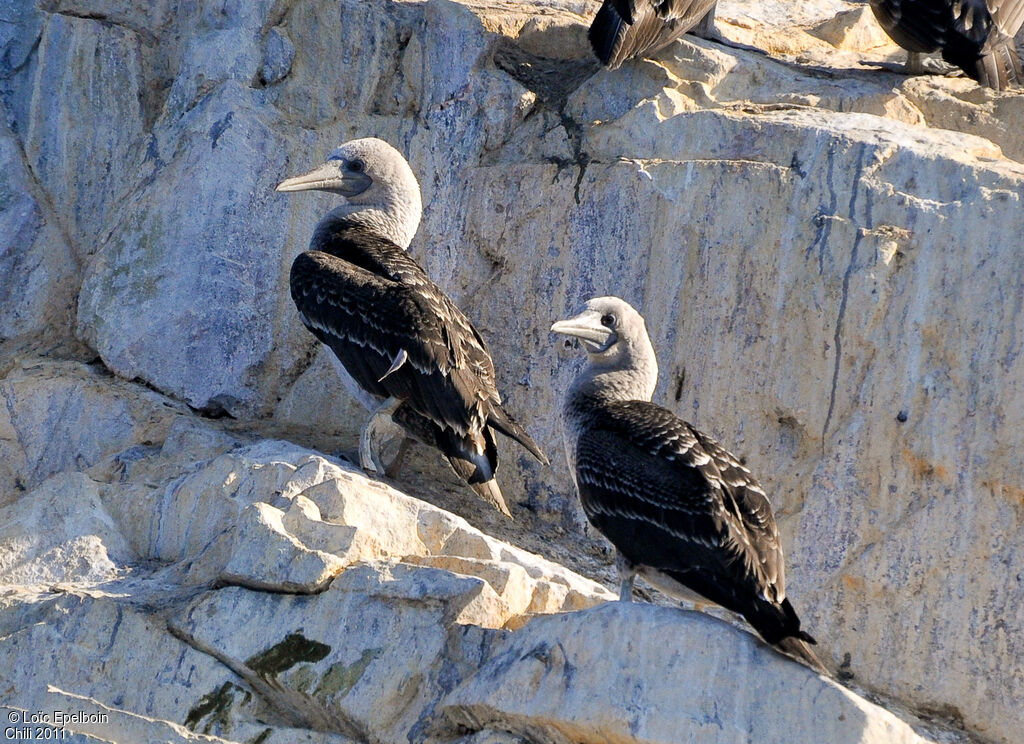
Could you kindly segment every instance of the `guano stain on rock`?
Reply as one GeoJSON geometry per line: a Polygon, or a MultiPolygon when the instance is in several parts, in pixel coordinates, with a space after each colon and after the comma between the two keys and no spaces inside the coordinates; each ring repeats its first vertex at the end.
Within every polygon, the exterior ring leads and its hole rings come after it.
{"type": "Polygon", "coordinates": [[[298,633],[291,633],[281,642],[258,654],[251,657],[245,662],[247,666],[257,673],[264,677],[275,676],[302,662],[314,663],[323,659],[331,652],[331,647],[325,644],[308,639],[298,633]]]}

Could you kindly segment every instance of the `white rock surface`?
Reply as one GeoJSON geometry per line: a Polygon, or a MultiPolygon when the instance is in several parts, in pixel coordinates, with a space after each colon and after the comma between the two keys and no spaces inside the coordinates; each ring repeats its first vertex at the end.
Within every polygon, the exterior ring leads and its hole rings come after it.
{"type": "Polygon", "coordinates": [[[14,337],[46,330],[51,333],[68,334],[71,319],[74,315],[74,297],[81,271],[54,215],[24,163],[20,142],[7,132],[5,124],[0,126],[0,170],[5,174],[0,186],[0,273],[3,277],[0,287],[0,338],[14,337]]]}
{"type": "MultiPolygon", "coordinates": [[[[17,581],[115,581],[124,596],[89,599],[150,618],[218,581],[242,585],[237,596],[263,598],[258,586],[325,602],[340,577],[386,565],[466,577],[487,608],[479,624],[521,633],[534,613],[582,608],[599,596],[593,585],[302,448],[252,439],[283,436],[321,448],[351,447],[364,415],[334,380],[324,354],[299,324],[286,294],[287,266],[332,198],[275,196],[274,183],[313,164],[341,139],[373,134],[397,143],[419,174],[427,209],[412,251],[473,318],[493,349],[503,396],[556,462],[548,471],[505,443],[500,478],[517,524],[473,520],[607,575],[608,557],[592,552],[561,457],[554,411],[579,355],[554,347],[546,326],[595,293],[621,293],[647,315],[663,371],[657,398],[746,457],[771,492],[788,550],[791,595],[826,660],[872,692],[1001,744],[1016,741],[1024,698],[1023,482],[1020,273],[1014,269],[1024,222],[1024,94],[992,94],[964,78],[908,77],[871,67],[901,60],[896,46],[882,43],[862,3],[723,2],[719,29],[749,50],[684,39],[658,56],[609,74],[589,63],[584,28],[597,5],[591,0],[236,3],[152,3],[9,0],[0,7],[0,508],[11,511],[10,535],[41,493],[66,526],[22,554],[17,581]],[[66,357],[66,338],[75,333],[120,377],[142,380],[158,394],[66,357]],[[78,568],[38,557],[90,536],[99,536],[78,568]],[[183,404],[238,421],[201,420],[183,404]]],[[[199,698],[161,707],[89,689],[70,672],[62,691],[90,696],[124,715],[182,722],[199,698]]],[[[422,454],[405,476],[404,486],[464,508],[438,458],[422,454]]],[[[10,629],[56,598],[12,588],[0,624],[10,629]]],[[[412,712],[395,710],[380,731],[410,731],[412,712]]],[[[243,678],[209,674],[202,695],[243,678]]],[[[268,737],[287,742],[292,725],[276,718],[268,737]]],[[[253,739],[264,729],[220,730],[207,733],[253,739]]],[[[230,704],[239,727],[261,719],[230,704]]],[[[473,741],[505,736],[485,727],[473,741]]]]}
{"type": "Polygon", "coordinates": [[[67,470],[83,470],[101,464],[120,453],[126,460],[118,466],[123,469],[132,456],[164,439],[175,422],[187,409],[157,394],[141,391],[111,377],[105,370],[74,362],[57,362],[35,358],[18,358],[0,384],[0,504],[10,503],[21,492],[38,484],[51,475],[67,470]]]}
{"type": "Polygon", "coordinates": [[[48,585],[71,582],[93,584],[115,579],[135,558],[127,543],[104,508],[99,496],[97,484],[81,473],[68,472],[52,477],[13,504],[0,509],[0,524],[4,525],[0,539],[0,585],[48,585]]]}
{"type": "MultiPolygon", "coordinates": [[[[863,741],[924,741],[886,712],[769,650],[747,633],[706,617],[646,604],[619,605],[608,590],[536,555],[506,544],[472,528],[465,520],[284,441],[266,440],[193,465],[161,486],[144,481],[170,471],[152,463],[120,471],[120,477],[99,484],[82,473],[56,474],[0,512],[0,668],[8,669],[5,704],[11,711],[57,710],[90,714],[66,727],[75,733],[106,741],[430,742],[432,744],[464,738],[468,731],[493,742],[495,728],[525,735],[529,741],[565,741],[566,732],[590,731],[572,740],[606,740],[608,711],[599,712],[601,694],[623,700],[615,685],[633,686],[650,659],[677,669],[685,648],[706,650],[692,662],[708,676],[707,698],[736,697],[738,683],[756,676],[777,681],[781,697],[789,684],[814,701],[817,719],[790,707],[791,719],[778,718],[778,726],[796,726],[789,741],[813,741],[822,720],[850,722],[832,725],[836,731],[864,730],[863,741]],[[525,690],[508,659],[525,659],[517,643],[543,643],[599,655],[606,665],[576,676],[575,696],[591,689],[591,708],[563,708],[556,697],[540,693],[533,704],[485,712],[480,700],[511,703],[515,696],[494,696],[489,688],[503,684],[525,690]],[[537,619],[552,612],[582,625],[579,628],[553,626],[537,619]],[[639,655],[633,641],[620,653],[611,639],[634,638],[648,645],[639,655]],[[736,654],[740,662],[711,667],[711,661],[736,654]]],[[[644,735],[631,741],[657,741],[644,733],[675,725],[677,731],[702,731],[693,714],[677,715],[656,698],[633,702],[630,714],[644,735]]],[[[748,726],[762,714],[756,707],[733,710],[733,723],[748,726]]],[[[734,733],[726,726],[711,742],[734,741],[734,733]]],[[[153,459],[176,456],[167,441],[153,459]]],[[[666,671],[651,660],[649,673],[666,680],[666,671]]]]}
{"type": "Polygon", "coordinates": [[[491,728],[518,734],[530,740],[536,731],[554,731],[548,741],[627,741],[658,742],[813,741],[855,744],[868,741],[915,744],[925,741],[904,722],[805,668],[794,669],[791,663],[751,637],[705,615],[614,601],[588,611],[540,618],[495,646],[477,672],[440,702],[439,710],[447,720],[473,730],[491,728]],[[607,684],[592,686],[592,679],[605,679],[607,684]],[[745,680],[737,690],[735,680],[745,680]]]}

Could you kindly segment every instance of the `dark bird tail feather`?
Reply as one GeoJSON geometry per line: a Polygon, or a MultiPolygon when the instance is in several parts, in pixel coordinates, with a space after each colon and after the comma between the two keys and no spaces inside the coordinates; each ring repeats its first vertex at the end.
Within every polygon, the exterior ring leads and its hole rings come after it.
{"type": "MultiPolygon", "coordinates": [[[[456,475],[464,481],[482,498],[511,519],[511,514],[495,479],[495,472],[497,468],[497,451],[493,435],[487,426],[480,433],[461,436],[450,429],[440,427],[435,423],[413,410],[407,405],[402,405],[391,418],[399,424],[414,438],[421,442],[440,449],[445,456],[456,475]]],[[[496,407],[489,416],[488,424],[521,444],[543,463],[548,464],[547,458],[528,434],[500,408],[496,407]]]]}
{"type": "Polygon", "coordinates": [[[611,2],[605,2],[598,12],[588,31],[588,38],[595,54],[602,64],[614,69],[620,66],[623,60],[622,56],[617,59],[616,52],[628,30],[630,22],[622,17],[611,2]]]}
{"type": "Polygon", "coordinates": [[[1015,47],[1014,39],[993,29],[986,40],[982,43],[969,34],[951,34],[942,50],[942,56],[945,61],[957,66],[980,84],[999,91],[1024,85],[1024,74],[1019,56],[1015,47]]]}
{"type": "Polygon", "coordinates": [[[492,479],[483,483],[475,484],[471,484],[471,487],[477,495],[485,501],[489,503],[511,520],[513,519],[512,515],[504,499],[496,480],[492,479]]]}
{"type": "Polygon", "coordinates": [[[486,423],[506,436],[515,440],[531,453],[538,461],[544,465],[550,464],[548,459],[525,430],[516,422],[499,406],[494,406],[490,412],[486,423]]]}
{"type": "Polygon", "coordinates": [[[1024,71],[1013,38],[1003,35],[993,34],[982,50],[982,55],[976,64],[976,78],[979,83],[999,91],[1011,88],[1024,86],[1024,71]]]}
{"type": "Polygon", "coordinates": [[[744,616],[765,641],[777,649],[798,660],[820,673],[830,675],[827,670],[809,647],[817,642],[811,635],[800,629],[800,620],[788,598],[784,598],[781,603],[758,601],[743,612],[744,616]]]}
{"type": "Polygon", "coordinates": [[[643,2],[631,2],[627,0],[605,0],[590,27],[588,35],[594,53],[602,63],[610,69],[617,69],[627,60],[635,57],[653,55],[670,44],[696,25],[713,9],[716,0],[695,0],[692,4],[681,7],[675,3],[647,0],[643,2]]]}
{"type": "Polygon", "coordinates": [[[791,636],[783,639],[774,645],[777,649],[803,663],[821,674],[831,676],[829,672],[810,648],[809,643],[815,643],[814,639],[805,633],[801,632],[800,637],[791,636]]]}
{"type": "Polygon", "coordinates": [[[477,495],[511,519],[512,517],[495,478],[495,472],[497,465],[497,453],[493,435],[485,428],[479,440],[472,436],[460,437],[449,430],[440,431],[437,437],[438,445],[446,457],[454,472],[472,488],[477,495]],[[478,454],[478,448],[483,450],[478,454]]]}

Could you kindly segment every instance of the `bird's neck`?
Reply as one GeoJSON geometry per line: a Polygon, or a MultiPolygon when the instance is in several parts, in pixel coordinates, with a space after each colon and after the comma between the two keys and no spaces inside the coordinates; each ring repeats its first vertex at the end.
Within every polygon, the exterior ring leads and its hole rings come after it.
{"type": "Polygon", "coordinates": [[[397,202],[382,207],[347,204],[340,205],[327,214],[320,222],[317,228],[329,228],[335,225],[342,224],[363,227],[382,237],[386,238],[403,249],[408,249],[417,229],[420,219],[420,212],[414,205],[397,202]]]}
{"type": "Polygon", "coordinates": [[[607,407],[617,402],[636,400],[651,401],[657,377],[656,364],[652,376],[651,370],[625,369],[597,369],[592,365],[588,365],[569,387],[564,400],[562,411],[562,421],[563,441],[569,469],[575,481],[576,475],[577,447],[581,433],[599,420],[607,407]]]}
{"type": "Polygon", "coordinates": [[[588,366],[570,386],[569,397],[584,397],[597,400],[611,402],[634,400],[651,401],[656,384],[657,372],[652,375],[650,370],[633,368],[625,369],[602,369],[588,366]]]}
{"type": "Polygon", "coordinates": [[[593,415],[600,412],[603,407],[613,403],[636,400],[651,401],[657,380],[657,367],[656,362],[651,366],[647,364],[615,369],[603,368],[591,364],[574,380],[566,394],[563,410],[564,421],[566,432],[578,430],[593,415]]]}
{"type": "Polygon", "coordinates": [[[585,396],[611,402],[634,400],[651,401],[658,380],[658,365],[655,353],[645,333],[641,340],[619,342],[625,345],[613,357],[604,354],[588,356],[588,364],[571,386],[569,394],[585,396]]]}

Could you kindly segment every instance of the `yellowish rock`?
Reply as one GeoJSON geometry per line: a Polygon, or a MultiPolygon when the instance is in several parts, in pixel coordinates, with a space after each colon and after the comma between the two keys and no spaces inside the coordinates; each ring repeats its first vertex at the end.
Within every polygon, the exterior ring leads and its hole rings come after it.
{"type": "Polygon", "coordinates": [[[840,12],[832,18],[822,22],[809,29],[808,33],[825,41],[839,49],[850,51],[866,51],[880,47],[893,45],[892,41],[877,22],[871,9],[865,5],[854,9],[840,12]]]}

